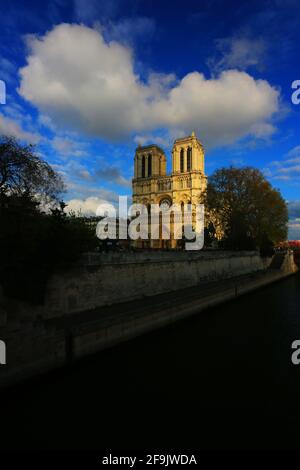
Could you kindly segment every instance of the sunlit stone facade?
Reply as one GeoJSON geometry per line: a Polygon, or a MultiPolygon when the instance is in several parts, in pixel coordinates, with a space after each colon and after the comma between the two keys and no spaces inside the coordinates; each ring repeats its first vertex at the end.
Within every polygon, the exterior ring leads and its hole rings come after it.
{"type": "MultiPolygon", "coordinates": [[[[136,150],[134,161],[134,177],[132,181],[133,193],[133,203],[141,203],[145,205],[154,204],[185,204],[189,203],[193,205],[201,203],[201,195],[206,188],[207,180],[204,170],[204,149],[202,144],[196,136],[194,132],[189,136],[175,140],[172,151],[172,172],[168,176],[166,171],[167,161],[164,151],[158,145],[139,146],[136,150]]],[[[171,240],[165,240],[161,239],[148,241],[142,240],[137,241],[136,245],[140,247],[165,248],[176,248],[179,243],[171,234],[171,240]]]]}

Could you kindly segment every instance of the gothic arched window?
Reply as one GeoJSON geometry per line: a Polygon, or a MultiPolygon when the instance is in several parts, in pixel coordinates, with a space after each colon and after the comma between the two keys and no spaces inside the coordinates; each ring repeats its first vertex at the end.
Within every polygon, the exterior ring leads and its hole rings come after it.
{"type": "Polygon", "coordinates": [[[184,149],[181,149],[180,152],[180,172],[184,172],[184,149]]]}
{"type": "Polygon", "coordinates": [[[142,176],[144,179],[145,175],[145,157],[143,154],[142,159],[142,176]]]}
{"type": "Polygon", "coordinates": [[[148,177],[152,175],[152,156],[150,153],[148,156],[148,177]]]}
{"type": "Polygon", "coordinates": [[[187,150],[187,171],[191,171],[192,163],[192,149],[189,147],[187,150]]]}

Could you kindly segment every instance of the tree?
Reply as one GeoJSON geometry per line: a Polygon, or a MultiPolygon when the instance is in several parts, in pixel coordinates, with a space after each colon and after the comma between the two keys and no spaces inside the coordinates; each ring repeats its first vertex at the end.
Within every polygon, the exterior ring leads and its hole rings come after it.
{"type": "Polygon", "coordinates": [[[216,231],[214,225],[212,221],[209,221],[204,230],[204,234],[205,246],[208,247],[212,246],[212,245],[216,238],[216,231]]]}
{"type": "Polygon", "coordinates": [[[11,198],[11,200],[31,200],[44,205],[55,204],[59,201],[62,193],[66,190],[61,176],[55,170],[36,153],[35,148],[31,145],[22,145],[13,138],[2,136],[0,139],[0,197],[2,201],[11,198]]]}
{"type": "Polygon", "coordinates": [[[22,146],[13,139],[5,137],[0,140],[0,250],[1,254],[0,273],[0,283],[6,296],[20,299],[35,303],[43,302],[48,280],[52,274],[69,268],[80,256],[84,252],[95,248],[97,240],[94,230],[86,224],[83,218],[72,215],[67,215],[64,211],[66,204],[59,199],[64,189],[64,184],[59,174],[37,155],[32,146],[22,146]],[[44,212],[45,204],[48,210],[44,212]]]}
{"type": "Polygon", "coordinates": [[[209,179],[204,201],[207,210],[217,222],[219,230],[223,235],[223,246],[233,249],[253,249],[272,245],[286,239],[288,216],[287,206],[279,191],[274,189],[259,170],[251,167],[237,168],[231,167],[216,170],[209,179]]]}

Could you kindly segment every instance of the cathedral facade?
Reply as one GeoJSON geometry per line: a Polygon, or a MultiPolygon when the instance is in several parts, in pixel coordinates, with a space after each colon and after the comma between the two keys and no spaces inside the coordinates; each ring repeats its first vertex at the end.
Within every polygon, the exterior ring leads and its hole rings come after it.
{"type": "MultiPolygon", "coordinates": [[[[189,136],[175,140],[172,151],[172,173],[168,175],[166,171],[167,165],[167,160],[164,152],[158,145],[139,146],[136,150],[134,161],[134,177],[132,181],[133,197],[133,203],[143,204],[149,207],[152,204],[158,204],[161,206],[170,206],[175,203],[180,205],[187,204],[194,206],[201,202],[201,195],[206,190],[207,180],[204,169],[204,149],[202,144],[196,136],[194,132],[189,136]]],[[[170,240],[159,239],[138,240],[135,245],[139,247],[164,248],[176,248],[178,245],[178,240],[174,239],[171,234],[170,240]]]]}

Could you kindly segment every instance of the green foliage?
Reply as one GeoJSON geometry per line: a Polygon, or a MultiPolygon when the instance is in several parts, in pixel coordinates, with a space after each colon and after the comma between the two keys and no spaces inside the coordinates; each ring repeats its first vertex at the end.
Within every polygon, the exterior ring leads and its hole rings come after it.
{"type": "Polygon", "coordinates": [[[287,206],[279,191],[273,188],[260,171],[252,167],[238,168],[231,167],[216,170],[209,179],[205,200],[206,208],[209,212],[213,213],[223,234],[222,247],[232,249],[252,249],[261,247],[268,250],[276,243],[286,239],[288,216],[287,206]]]}

